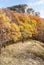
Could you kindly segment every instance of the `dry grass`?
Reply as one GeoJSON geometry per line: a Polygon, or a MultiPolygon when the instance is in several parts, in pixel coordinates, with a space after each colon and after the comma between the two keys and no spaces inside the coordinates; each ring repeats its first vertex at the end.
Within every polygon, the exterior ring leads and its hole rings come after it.
{"type": "Polygon", "coordinates": [[[44,65],[44,44],[40,42],[34,40],[31,40],[27,41],[23,42],[25,43],[19,42],[18,44],[14,44],[12,45],[6,46],[6,48],[2,48],[2,52],[0,58],[1,60],[0,65],[44,65]]]}

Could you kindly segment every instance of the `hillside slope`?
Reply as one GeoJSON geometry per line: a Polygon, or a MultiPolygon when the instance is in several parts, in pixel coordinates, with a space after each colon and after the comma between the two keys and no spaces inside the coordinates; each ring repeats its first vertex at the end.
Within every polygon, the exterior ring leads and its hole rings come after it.
{"type": "MultiPolygon", "coordinates": [[[[10,42],[14,42],[22,40],[22,41],[28,39],[33,38],[31,39],[36,39],[40,41],[43,41],[44,43],[44,19],[41,18],[37,16],[30,16],[27,14],[22,14],[12,11],[8,9],[1,9],[0,12],[0,44],[4,44],[7,42],[12,41],[10,42]]],[[[1,46],[2,46],[3,45],[1,45],[1,46]]]]}
{"type": "Polygon", "coordinates": [[[1,32],[0,37],[0,42],[4,42],[9,41],[13,40],[14,42],[20,40],[29,38],[33,38],[37,39],[41,41],[44,41],[44,19],[41,18],[37,16],[30,16],[27,14],[23,14],[12,11],[8,9],[4,9],[0,10],[0,34],[1,32]],[[2,38],[1,39],[1,37],[2,37],[2,38]],[[4,41],[4,40],[5,40],[6,41],[4,41]]]}
{"type": "Polygon", "coordinates": [[[7,48],[2,48],[2,52],[0,58],[0,65],[44,65],[44,49],[43,45],[44,47],[43,43],[39,42],[35,40],[29,40],[27,41],[23,42],[25,43],[19,42],[19,43],[7,46],[5,47],[7,48]]]}
{"type": "Polygon", "coordinates": [[[44,43],[41,43],[44,42],[44,19],[41,18],[37,16],[31,16],[27,14],[18,13],[10,10],[8,9],[1,9],[0,12],[0,54],[1,52],[0,57],[0,65],[44,65],[44,43]],[[41,42],[35,41],[37,40],[41,41],[41,42]],[[30,40],[32,39],[37,39],[35,40],[30,40]],[[4,45],[5,48],[3,48],[4,45]]]}

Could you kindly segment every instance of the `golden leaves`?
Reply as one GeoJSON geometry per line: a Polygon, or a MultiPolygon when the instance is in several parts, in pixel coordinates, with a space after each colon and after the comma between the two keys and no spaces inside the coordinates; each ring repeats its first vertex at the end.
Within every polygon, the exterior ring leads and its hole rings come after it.
{"type": "MultiPolygon", "coordinates": [[[[31,19],[27,14],[23,14],[15,13],[11,12],[12,19],[7,16],[6,13],[1,12],[0,17],[0,22],[2,22],[3,25],[2,26],[5,31],[6,35],[7,33],[6,37],[9,38],[14,41],[14,42],[19,40],[23,38],[24,39],[29,38],[27,37],[31,37],[32,39],[33,34],[38,35],[36,33],[37,31],[36,30],[37,21],[35,19],[31,19]],[[13,21],[13,19],[14,19],[14,20],[13,21]],[[17,23],[18,23],[18,24],[17,25],[17,23]],[[36,31],[36,32],[35,32],[35,31],[36,31]]],[[[2,24],[0,24],[0,25],[1,25],[2,24]]],[[[3,35],[3,34],[2,33],[2,35],[3,35]]]]}

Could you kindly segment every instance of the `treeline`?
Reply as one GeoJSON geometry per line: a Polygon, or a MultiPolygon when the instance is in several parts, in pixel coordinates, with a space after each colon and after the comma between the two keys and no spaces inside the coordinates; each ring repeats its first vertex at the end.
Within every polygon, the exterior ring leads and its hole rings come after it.
{"type": "Polygon", "coordinates": [[[40,16],[40,12],[36,12],[33,8],[29,8],[27,4],[19,4],[21,5],[11,6],[13,7],[8,7],[9,9],[20,13],[26,13],[30,15],[39,16],[40,16]]]}

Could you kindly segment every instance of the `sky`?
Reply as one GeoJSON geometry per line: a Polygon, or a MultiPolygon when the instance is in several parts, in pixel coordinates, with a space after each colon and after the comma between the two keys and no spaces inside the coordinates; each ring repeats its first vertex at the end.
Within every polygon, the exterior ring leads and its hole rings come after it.
{"type": "Polygon", "coordinates": [[[20,4],[26,4],[30,7],[34,9],[35,11],[40,12],[40,16],[44,18],[44,0],[0,0],[0,8],[3,8],[12,6],[20,4]]]}

